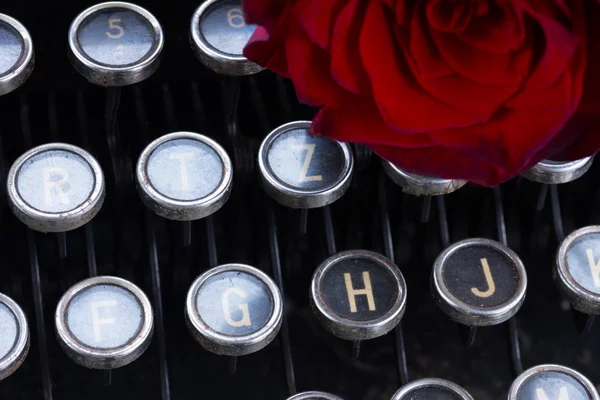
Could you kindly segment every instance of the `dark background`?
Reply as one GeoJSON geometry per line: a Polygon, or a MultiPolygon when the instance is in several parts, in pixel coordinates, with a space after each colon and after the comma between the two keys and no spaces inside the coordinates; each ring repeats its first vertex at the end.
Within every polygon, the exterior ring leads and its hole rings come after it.
{"type": "MultiPolygon", "coordinates": [[[[272,236],[277,228],[292,354],[298,391],[319,389],[335,393],[346,399],[388,399],[399,387],[394,334],[364,343],[358,360],[350,359],[350,344],[332,337],[320,327],[307,304],[311,272],[327,255],[325,210],[309,211],[307,235],[299,236],[300,214],[276,205],[264,195],[256,180],[255,155],[262,136],[279,125],[292,119],[311,118],[314,110],[298,106],[291,85],[267,72],[242,80],[237,139],[227,134],[231,83],[204,68],[194,57],[188,45],[188,22],[198,1],[138,1],[162,22],[166,38],[163,64],[156,75],[139,85],[123,89],[118,132],[107,132],[105,126],[106,90],[88,84],[71,66],[67,58],[67,30],[72,19],[93,2],[3,0],[0,11],[18,19],[31,31],[36,53],[36,69],[24,87],[0,99],[0,245],[0,289],[22,305],[31,325],[31,352],[20,370],[0,384],[0,399],[39,399],[51,392],[54,399],[164,399],[166,365],[171,399],[220,398],[284,399],[288,396],[281,335],[263,351],[239,359],[236,376],[228,377],[228,359],[209,354],[191,339],[183,320],[184,295],[194,278],[209,267],[210,223],[214,225],[219,263],[246,262],[273,275],[272,236]],[[152,345],[139,360],[112,373],[112,385],[103,386],[103,373],[76,366],[60,349],[54,335],[53,316],[57,301],[69,286],[87,277],[89,268],[95,263],[99,273],[124,277],[143,287],[157,310],[157,277],[153,272],[159,270],[165,322],[157,327],[152,345]],[[211,220],[192,223],[192,245],[184,246],[182,225],[149,215],[134,191],[132,168],[142,148],[154,138],[176,130],[190,130],[208,134],[228,148],[236,166],[233,197],[211,220]],[[67,233],[65,238],[28,232],[7,208],[4,188],[6,172],[15,158],[31,147],[53,141],[62,141],[85,147],[102,163],[107,180],[107,198],[103,210],[88,227],[67,233]],[[166,348],[159,354],[160,333],[164,326],[166,348]]],[[[405,196],[382,174],[377,158],[358,147],[355,179],[347,194],[331,207],[337,249],[364,248],[383,252],[381,200],[387,200],[397,262],[408,283],[408,308],[403,322],[409,378],[434,377],[448,378],[465,387],[477,399],[504,399],[514,376],[506,324],[479,330],[473,347],[464,346],[458,327],[436,308],[429,290],[429,274],[433,260],[443,248],[440,221],[449,223],[451,241],[477,236],[497,238],[494,191],[470,186],[446,197],[447,220],[441,217],[438,200],[432,199],[428,222],[420,222],[424,200],[405,196]]],[[[600,369],[595,368],[600,349],[593,333],[581,337],[572,312],[561,302],[550,276],[557,244],[551,206],[560,206],[566,230],[599,222],[598,168],[593,168],[582,180],[558,188],[560,202],[551,200],[552,191],[519,178],[500,187],[509,245],[523,257],[529,276],[527,300],[517,316],[524,367],[553,361],[575,368],[594,381],[600,381],[600,369]],[[536,212],[536,203],[547,190],[543,210],[536,212]]]]}

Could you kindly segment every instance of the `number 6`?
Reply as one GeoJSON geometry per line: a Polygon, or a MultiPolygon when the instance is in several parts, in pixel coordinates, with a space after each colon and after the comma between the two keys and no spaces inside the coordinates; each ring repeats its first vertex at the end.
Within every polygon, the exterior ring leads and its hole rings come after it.
{"type": "Polygon", "coordinates": [[[114,29],[118,30],[118,34],[114,34],[110,32],[106,32],[106,34],[109,38],[113,39],[117,39],[121,38],[124,34],[124,28],[116,23],[118,23],[122,22],[120,18],[110,18],[108,21],[110,29],[114,29]]]}
{"type": "Polygon", "coordinates": [[[241,8],[232,8],[227,12],[227,16],[228,24],[233,28],[241,28],[245,26],[245,22],[241,8]]]}

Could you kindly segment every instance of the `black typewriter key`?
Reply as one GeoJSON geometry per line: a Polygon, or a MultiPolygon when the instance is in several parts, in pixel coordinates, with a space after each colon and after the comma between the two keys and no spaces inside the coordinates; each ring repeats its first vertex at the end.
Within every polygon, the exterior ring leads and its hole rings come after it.
{"type": "Polygon", "coordinates": [[[463,180],[459,180],[436,178],[428,177],[407,172],[402,170],[392,163],[386,160],[382,159],[382,165],[384,170],[388,176],[393,182],[401,187],[403,192],[411,195],[420,196],[431,196],[448,194],[464,186],[467,182],[463,180]]]}
{"type": "Polygon", "coordinates": [[[30,341],[28,324],[25,316],[20,306],[7,296],[0,294],[0,380],[5,379],[18,369],[28,354],[30,341]]]}
{"type": "Polygon", "coordinates": [[[56,309],[55,320],[57,336],[63,349],[76,363],[88,368],[97,369],[112,369],[124,366],[136,360],[147,348],[152,338],[153,330],[153,311],[147,296],[134,284],[121,278],[106,276],[100,276],[84,280],[71,287],[62,297],[56,309]]]}
{"type": "Polygon", "coordinates": [[[335,336],[343,339],[357,341],[375,338],[386,334],[398,324],[404,313],[406,305],[406,286],[405,281],[398,267],[382,255],[367,250],[351,250],[338,253],[327,259],[319,266],[313,275],[310,292],[310,299],[314,312],[327,329],[335,336]]]}
{"type": "Polygon", "coordinates": [[[206,349],[219,355],[240,356],[256,352],[268,345],[278,333],[282,322],[282,298],[277,286],[271,278],[256,268],[241,264],[227,264],[209,270],[197,278],[188,291],[185,316],[189,328],[194,338],[206,349]]]}
{"type": "Polygon", "coordinates": [[[310,122],[306,121],[298,121],[283,125],[271,132],[263,141],[260,147],[258,159],[262,182],[266,192],[283,205],[294,208],[313,208],[325,206],[339,199],[346,191],[350,185],[353,167],[353,159],[352,152],[348,144],[330,140],[309,134],[310,122]]]}
{"type": "Polygon", "coordinates": [[[532,181],[545,184],[558,184],[570,182],[579,178],[587,172],[591,166],[593,161],[593,157],[587,157],[579,160],[565,162],[561,162],[546,160],[540,162],[530,169],[522,173],[523,176],[532,181]]]}
{"type": "Polygon", "coordinates": [[[527,283],[526,273],[522,261],[511,249],[495,241],[477,238],[460,241],[452,245],[439,255],[434,264],[431,282],[432,292],[439,307],[454,320],[469,326],[486,326],[498,324],[507,320],[517,312],[524,301],[527,283]]]}
{"type": "Polygon", "coordinates": [[[161,137],[147,146],[142,153],[137,163],[136,174],[137,189],[144,203],[157,214],[167,219],[183,221],[197,220],[212,214],[221,208],[229,198],[232,187],[232,163],[227,153],[218,143],[207,137],[196,133],[186,132],[176,132],[161,137]]]}
{"type": "Polygon", "coordinates": [[[204,65],[218,73],[237,76],[254,74],[263,70],[264,68],[245,58],[243,54],[243,49],[256,29],[256,25],[246,24],[240,0],[207,0],[195,12],[191,20],[190,33],[190,42],[195,55],[204,65]]]}
{"type": "Polygon", "coordinates": [[[16,89],[26,81],[32,72],[34,65],[34,51],[31,36],[25,27],[18,21],[4,14],[0,14],[0,95],[4,95],[16,89]]]}
{"type": "Polygon", "coordinates": [[[473,400],[473,397],[462,387],[448,380],[433,378],[427,378],[423,379],[417,380],[403,386],[393,395],[392,400],[473,400]]]}
{"type": "Polygon", "coordinates": [[[310,391],[306,392],[300,393],[288,398],[287,400],[344,400],[340,397],[332,394],[318,391],[310,391]]]}
{"type": "Polygon", "coordinates": [[[106,2],[89,8],[76,17],[69,30],[69,56],[76,70],[91,82],[101,86],[122,86],[137,83],[151,76],[158,68],[164,41],[162,29],[157,19],[145,9],[130,3],[120,2],[106,2]]]}
{"type": "Polygon", "coordinates": [[[571,303],[573,308],[584,313],[594,315],[600,314],[600,226],[589,226],[577,230],[568,235],[560,246],[556,259],[553,276],[560,291],[571,303]]]}
{"type": "Polygon", "coordinates": [[[98,163],[93,156],[79,147],[62,143],[51,143],[31,149],[16,160],[9,171],[7,182],[7,189],[12,211],[20,220],[32,229],[42,232],[63,232],[75,229],[90,221],[101,209],[105,196],[105,185],[103,173],[98,163]]]}
{"type": "Polygon", "coordinates": [[[558,365],[549,364],[545,365],[539,365],[527,370],[517,377],[511,386],[508,396],[508,400],[598,400],[600,397],[595,387],[590,380],[580,373],[570,368],[558,365]]]}

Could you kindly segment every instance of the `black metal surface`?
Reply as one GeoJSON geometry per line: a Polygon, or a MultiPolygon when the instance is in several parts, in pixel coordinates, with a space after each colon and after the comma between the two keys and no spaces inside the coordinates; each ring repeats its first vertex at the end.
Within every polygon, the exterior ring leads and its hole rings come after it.
{"type": "Polygon", "coordinates": [[[3,248],[0,254],[0,291],[14,298],[24,309],[31,326],[32,349],[21,369],[0,384],[0,399],[160,399],[233,398],[282,399],[297,391],[326,390],[348,399],[388,399],[408,378],[435,377],[450,379],[465,387],[477,399],[504,399],[515,373],[538,363],[554,362],[575,368],[595,382],[600,381],[600,369],[596,368],[600,345],[594,337],[599,325],[578,324],[591,333],[580,337],[577,319],[557,293],[550,273],[559,239],[575,228],[600,222],[600,191],[597,184],[600,166],[594,167],[581,180],[555,188],[516,179],[494,190],[468,186],[443,198],[415,198],[405,195],[387,179],[382,179],[378,160],[361,146],[356,146],[356,174],[350,191],[332,206],[304,213],[278,206],[263,193],[256,178],[255,159],[260,140],[272,129],[293,119],[310,119],[315,111],[297,104],[290,83],[267,72],[252,77],[232,80],[220,77],[201,66],[188,47],[187,28],[196,2],[140,1],[162,21],[166,36],[165,61],[157,74],[137,87],[124,87],[121,94],[91,86],[72,69],[66,56],[66,34],[71,19],[92,2],[20,2],[3,0],[0,11],[15,16],[31,30],[37,52],[37,66],[30,81],[16,92],[0,98],[0,232],[3,248]],[[152,345],[138,361],[112,372],[110,380],[100,371],[87,370],[72,363],[59,347],[54,335],[53,316],[57,301],[69,286],[93,274],[119,276],[137,283],[152,299],[157,323],[152,345]],[[195,277],[210,267],[227,262],[249,263],[272,275],[285,294],[286,320],[277,339],[263,351],[237,359],[235,375],[229,376],[230,359],[208,353],[192,340],[183,319],[185,293],[195,277]],[[330,253],[351,248],[373,249],[395,260],[406,278],[408,289],[407,310],[401,327],[381,338],[361,343],[359,357],[352,357],[350,343],[336,339],[319,326],[309,307],[308,290],[313,269],[330,253]],[[107,179],[107,200],[101,213],[84,228],[62,235],[44,235],[28,231],[13,217],[6,204],[4,184],[9,165],[28,148],[52,141],[62,141],[85,147],[100,161],[107,179]],[[223,209],[208,219],[187,224],[168,222],[147,212],[134,191],[133,166],[143,147],[153,139],[174,130],[191,130],[210,135],[226,147],[236,164],[232,197],[223,209]],[[465,346],[457,325],[436,308],[428,288],[432,262],[448,243],[470,237],[485,237],[505,242],[523,258],[529,277],[528,295],[521,311],[507,323],[469,333],[470,346],[465,346]]]}

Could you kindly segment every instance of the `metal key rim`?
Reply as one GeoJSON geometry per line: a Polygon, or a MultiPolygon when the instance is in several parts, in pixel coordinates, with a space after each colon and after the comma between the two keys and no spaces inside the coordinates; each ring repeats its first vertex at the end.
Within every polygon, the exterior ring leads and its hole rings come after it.
{"type": "Polygon", "coordinates": [[[31,149],[19,157],[10,168],[7,179],[7,190],[10,206],[16,217],[32,229],[42,232],[66,232],[81,227],[94,218],[100,210],[105,198],[105,182],[103,173],[97,160],[88,152],[76,146],[64,143],[49,143],[31,149]],[[25,162],[34,157],[48,151],[63,151],[72,153],[80,157],[88,163],[94,178],[93,188],[87,200],[70,210],[63,212],[53,213],[40,210],[28,204],[20,195],[17,183],[18,174],[25,162]]]}
{"type": "Polygon", "coordinates": [[[134,361],[141,356],[150,344],[153,334],[153,311],[149,299],[138,286],[124,279],[112,276],[98,276],[81,281],[69,288],[61,298],[57,306],[55,314],[55,321],[56,333],[61,346],[70,357],[77,363],[88,368],[101,369],[112,369],[124,366],[134,361]],[[142,317],[142,323],[134,339],[125,345],[115,349],[102,349],[92,348],[81,344],[79,340],[73,336],[66,323],[66,314],[71,301],[77,294],[93,287],[104,285],[118,287],[132,294],[140,305],[142,317]]]}
{"type": "Polygon", "coordinates": [[[332,203],[342,197],[350,185],[353,173],[354,160],[351,148],[347,143],[336,141],[331,141],[338,145],[343,153],[344,157],[344,165],[337,179],[325,189],[313,190],[301,190],[293,187],[278,179],[269,164],[268,157],[268,153],[272,145],[279,136],[294,130],[301,130],[310,131],[311,121],[293,121],[280,126],[268,134],[261,144],[258,154],[258,162],[261,180],[264,188],[267,193],[282,205],[293,208],[318,208],[332,203]]]}
{"type": "Polygon", "coordinates": [[[525,268],[522,261],[514,251],[501,243],[492,240],[480,238],[471,238],[454,243],[442,252],[437,258],[434,263],[431,278],[431,284],[432,294],[438,305],[446,314],[456,321],[469,326],[487,326],[499,324],[506,321],[517,313],[524,301],[527,287],[527,277],[525,268]],[[446,261],[453,253],[461,249],[472,245],[489,247],[504,253],[514,264],[520,277],[519,286],[508,301],[502,304],[484,309],[470,305],[453,295],[446,285],[443,276],[443,268],[446,261]]]}
{"type": "Polygon", "coordinates": [[[9,72],[0,75],[0,95],[4,95],[13,91],[22,85],[29,77],[33,71],[35,58],[32,39],[27,29],[17,20],[7,15],[0,13],[0,21],[5,23],[17,31],[20,36],[23,48],[20,56],[17,62],[9,72]]]}
{"type": "Polygon", "coordinates": [[[268,275],[256,268],[248,265],[236,263],[230,263],[213,268],[200,275],[191,285],[187,295],[185,318],[192,335],[201,346],[214,353],[222,355],[239,356],[250,354],[258,351],[265,347],[277,336],[283,320],[283,300],[280,292],[276,284],[268,275]],[[222,334],[214,330],[203,321],[197,310],[196,301],[198,293],[203,284],[212,277],[222,273],[233,271],[242,272],[260,280],[267,288],[273,302],[272,312],[265,324],[255,332],[249,334],[236,336],[222,334]]]}
{"type": "Polygon", "coordinates": [[[153,74],[158,68],[164,43],[164,36],[162,28],[158,20],[146,9],[131,3],[116,1],[111,1],[92,6],[80,13],[71,24],[68,35],[69,47],[69,57],[76,70],[93,83],[102,86],[123,86],[137,83],[144,80],[153,74]],[[152,28],[154,35],[152,46],[143,58],[134,63],[120,66],[108,65],[91,59],[79,45],[78,31],[84,21],[97,12],[105,10],[119,8],[135,12],[145,18],[152,28]]]}
{"type": "Polygon", "coordinates": [[[542,364],[533,367],[523,372],[515,379],[510,388],[508,395],[508,400],[519,400],[519,391],[523,384],[532,376],[541,372],[558,372],[572,377],[580,383],[586,389],[591,400],[600,400],[600,396],[595,387],[589,379],[579,372],[573,369],[561,365],[553,364],[542,364]]]}
{"type": "Polygon", "coordinates": [[[448,194],[453,192],[459,189],[465,185],[468,181],[463,180],[436,178],[410,173],[402,170],[392,163],[382,158],[381,162],[384,170],[390,179],[396,184],[401,187],[403,192],[415,196],[432,196],[448,194]]]}
{"type": "Polygon", "coordinates": [[[435,386],[442,387],[451,391],[458,395],[458,396],[464,400],[473,400],[473,397],[464,388],[453,382],[444,379],[436,378],[423,378],[404,385],[393,395],[391,400],[402,400],[409,392],[422,388],[435,386]]]}
{"type": "Polygon", "coordinates": [[[559,184],[571,182],[581,177],[588,171],[591,166],[593,161],[593,157],[586,157],[581,159],[567,162],[562,162],[547,160],[543,160],[528,170],[523,172],[521,175],[531,181],[546,184],[559,184]]]}
{"type": "Polygon", "coordinates": [[[344,400],[340,397],[329,393],[318,391],[307,391],[309,392],[304,392],[296,394],[286,399],[288,400],[344,400]]]}
{"type": "Polygon", "coordinates": [[[10,298],[0,292],[0,304],[4,304],[8,308],[15,318],[18,332],[15,342],[9,352],[4,358],[0,359],[0,381],[8,377],[18,369],[25,359],[29,351],[30,341],[29,329],[26,317],[20,306],[10,298]]]}

